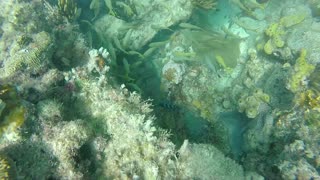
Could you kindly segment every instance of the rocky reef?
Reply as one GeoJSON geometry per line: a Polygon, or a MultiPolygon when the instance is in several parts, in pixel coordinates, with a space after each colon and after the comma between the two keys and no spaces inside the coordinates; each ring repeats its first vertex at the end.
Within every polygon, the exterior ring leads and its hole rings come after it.
{"type": "Polygon", "coordinates": [[[320,179],[319,131],[320,101],[319,55],[320,27],[317,1],[289,0],[280,1],[232,0],[228,1],[200,0],[163,0],[159,1],[143,0],[93,0],[89,1],[61,0],[36,0],[26,1],[0,1],[0,114],[0,179],[297,179],[320,179]]]}

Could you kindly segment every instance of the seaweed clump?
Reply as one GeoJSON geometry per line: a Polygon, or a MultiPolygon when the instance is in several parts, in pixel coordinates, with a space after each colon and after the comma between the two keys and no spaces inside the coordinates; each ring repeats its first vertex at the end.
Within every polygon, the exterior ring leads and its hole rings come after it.
{"type": "Polygon", "coordinates": [[[320,109],[320,66],[318,65],[317,65],[314,70],[311,74],[309,78],[308,87],[306,90],[300,93],[297,99],[298,102],[297,102],[300,106],[304,107],[304,110],[306,118],[307,119],[309,124],[314,126],[316,127],[320,127],[320,123],[319,118],[320,120],[320,113],[319,115],[320,109]]]}
{"type": "Polygon", "coordinates": [[[79,17],[81,11],[77,8],[77,4],[75,0],[58,0],[58,6],[60,14],[64,16],[69,20],[73,20],[79,17]]]}
{"type": "Polygon", "coordinates": [[[4,179],[2,180],[11,179],[15,179],[16,177],[16,171],[13,161],[5,155],[4,154],[0,154],[0,178],[1,180],[4,179]]]}
{"type": "Polygon", "coordinates": [[[21,127],[25,120],[25,114],[26,110],[24,106],[21,103],[21,101],[14,87],[9,85],[0,85],[0,104],[1,108],[0,113],[0,143],[4,140],[15,140],[17,137],[15,133],[18,128],[21,127]]]}

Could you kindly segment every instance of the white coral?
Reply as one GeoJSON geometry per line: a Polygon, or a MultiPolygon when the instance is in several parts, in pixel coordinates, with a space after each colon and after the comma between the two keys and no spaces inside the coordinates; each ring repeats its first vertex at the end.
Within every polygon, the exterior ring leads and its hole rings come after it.
{"type": "Polygon", "coordinates": [[[101,66],[102,65],[98,63],[103,63],[110,62],[109,55],[108,51],[104,48],[102,46],[99,50],[95,49],[90,50],[89,53],[89,57],[90,55],[89,61],[87,65],[87,68],[88,72],[93,72],[91,71],[95,70],[101,74],[104,74],[109,71],[109,66],[105,65],[104,64],[102,68],[101,66]],[[98,62],[100,61],[105,61],[103,62],[98,62]]]}

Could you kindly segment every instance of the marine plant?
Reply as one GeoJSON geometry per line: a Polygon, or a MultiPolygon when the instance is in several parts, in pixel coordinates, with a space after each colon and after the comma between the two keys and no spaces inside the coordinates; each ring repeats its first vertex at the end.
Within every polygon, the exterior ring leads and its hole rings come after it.
{"type": "Polygon", "coordinates": [[[96,19],[100,12],[100,5],[101,7],[100,2],[99,0],[92,0],[90,4],[90,8],[89,6],[90,10],[92,10],[94,12],[94,16],[93,20],[96,19]]]}
{"type": "Polygon", "coordinates": [[[64,16],[69,20],[73,20],[79,17],[81,10],[77,8],[77,4],[75,0],[58,0],[58,7],[60,14],[64,16]]]}
{"type": "Polygon", "coordinates": [[[267,6],[268,2],[269,1],[263,0],[264,1],[250,0],[231,0],[229,1],[238,7],[245,13],[249,16],[256,18],[253,12],[254,12],[255,9],[263,9],[267,6]]]}
{"type": "Polygon", "coordinates": [[[21,104],[21,100],[18,95],[14,87],[10,85],[0,85],[0,99],[2,102],[2,108],[0,116],[0,142],[3,141],[6,136],[10,135],[11,140],[15,140],[16,137],[17,139],[16,132],[20,126],[21,127],[25,120],[25,116],[26,108],[21,104]]]}
{"type": "Polygon", "coordinates": [[[123,10],[123,14],[128,17],[130,17],[134,15],[135,13],[133,9],[134,8],[129,7],[131,6],[123,2],[119,1],[117,1],[116,4],[119,8],[123,10]]]}
{"type": "Polygon", "coordinates": [[[16,170],[14,164],[14,162],[8,157],[2,153],[0,155],[0,179],[2,180],[13,179],[17,178],[16,175],[16,170]]]}
{"type": "MultiPolygon", "coordinates": [[[[114,3],[113,4],[112,0],[104,0],[104,6],[105,6],[107,10],[109,15],[124,18],[129,18],[136,14],[135,9],[133,3],[130,2],[132,1],[126,2],[121,1],[117,1],[114,3]]],[[[103,6],[103,3],[99,0],[92,0],[90,4],[90,8],[94,13],[94,18],[91,20],[95,20],[99,15],[103,6]]]]}
{"type": "Polygon", "coordinates": [[[113,3],[112,5],[112,0],[104,0],[106,6],[108,10],[110,15],[114,16],[117,14],[114,12],[113,3]]]}

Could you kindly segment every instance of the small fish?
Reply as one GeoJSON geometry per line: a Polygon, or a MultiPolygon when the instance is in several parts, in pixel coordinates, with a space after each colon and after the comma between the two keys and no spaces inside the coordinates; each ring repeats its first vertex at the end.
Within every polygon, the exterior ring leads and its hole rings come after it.
{"type": "Polygon", "coordinates": [[[138,61],[134,63],[131,65],[132,70],[133,69],[136,68],[142,64],[143,64],[143,61],[138,61]]]}
{"type": "Polygon", "coordinates": [[[105,0],[105,4],[107,7],[109,11],[109,14],[113,16],[116,16],[116,14],[113,10],[113,8],[111,0],[105,0]]]}
{"type": "Polygon", "coordinates": [[[130,66],[128,62],[124,57],[123,60],[123,64],[126,76],[130,73],[130,66]]]}
{"type": "Polygon", "coordinates": [[[173,55],[176,57],[180,57],[191,58],[195,58],[196,57],[196,53],[194,52],[186,52],[176,51],[172,53],[174,54],[173,55]]]}
{"type": "Polygon", "coordinates": [[[125,46],[125,48],[129,46],[131,35],[131,30],[128,30],[122,40],[121,41],[124,48],[125,46]]]}
{"type": "Polygon", "coordinates": [[[256,0],[256,2],[260,3],[260,4],[268,2],[270,0],[256,0]]]}
{"type": "Polygon", "coordinates": [[[118,30],[121,31],[129,31],[131,29],[136,29],[141,26],[141,23],[139,22],[135,22],[133,23],[126,23],[121,26],[118,30]]]}
{"type": "Polygon", "coordinates": [[[98,16],[100,12],[100,1],[98,0],[92,0],[90,4],[90,10],[93,10],[94,14],[94,18],[91,20],[95,20],[98,16]]]}
{"type": "Polygon", "coordinates": [[[143,91],[141,89],[137,84],[133,83],[128,83],[126,84],[128,88],[133,89],[131,90],[138,92],[136,93],[140,93],[143,91]]]}
{"type": "Polygon", "coordinates": [[[151,25],[151,28],[157,31],[163,30],[167,30],[173,32],[173,30],[167,27],[165,27],[157,25],[151,25]]]}
{"type": "Polygon", "coordinates": [[[189,23],[180,23],[179,25],[181,28],[193,30],[202,30],[200,31],[204,30],[202,28],[195,25],[193,25],[189,23]]]}
{"type": "Polygon", "coordinates": [[[156,47],[152,47],[150,48],[144,52],[143,56],[146,57],[150,56],[157,48],[156,47]]]}
{"type": "Polygon", "coordinates": [[[167,100],[161,102],[160,101],[159,106],[167,110],[172,111],[178,111],[180,108],[178,106],[171,102],[167,100]]]}
{"type": "Polygon", "coordinates": [[[103,41],[107,43],[106,44],[108,51],[110,54],[111,59],[113,59],[115,60],[110,62],[114,63],[117,61],[115,61],[116,59],[116,54],[115,49],[111,42],[109,41],[103,41]]]}
{"type": "Polygon", "coordinates": [[[130,6],[122,2],[118,2],[120,1],[116,2],[116,5],[123,8],[127,16],[131,16],[135,14],[134,13],[130,6]]]}
{"type": "Polygon", "coordinates": [[[117,37],[114,37],[113,40],[114,45],[120,50],[125,53],[127,54],[127,51],[124,50],[121,44],[121,43],[117,37]]]}
{"type": "Polygon", "coordinates": [[[127,54],[130,55],[137,55],[138,57],[143,59],[144,57],[144,55],[136,51],[131,50],[133,51],[128,51],[127,54]]]}
{"type": "Polygon", "coordinates": [[[154,48],[158,48],[165,45],[170,41],[168,40],[164,41],[158,42],[153,42],[149,44],[149,47],[154,48]]]}

